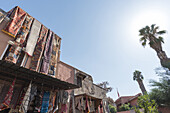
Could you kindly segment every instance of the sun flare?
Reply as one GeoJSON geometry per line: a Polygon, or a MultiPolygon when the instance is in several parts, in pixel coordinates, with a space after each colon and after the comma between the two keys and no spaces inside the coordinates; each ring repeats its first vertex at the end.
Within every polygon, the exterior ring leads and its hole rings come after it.
{"type": "Polygon", "coordinates": [[[167,20],[166,16],[167,18],[166,14],[162,13],[164,12],[156,11],[147,11],[137,14],[137,16],[132,19],[131,30],[131,31],[133,35],[137,35],[140,33],[138,32],[139,30],[140,29],[146,26],[146,25],[150,26],[152,24],[157,24],[155,25],[160,26],[161,29],[166,29],[167,27],[167,20]]]}

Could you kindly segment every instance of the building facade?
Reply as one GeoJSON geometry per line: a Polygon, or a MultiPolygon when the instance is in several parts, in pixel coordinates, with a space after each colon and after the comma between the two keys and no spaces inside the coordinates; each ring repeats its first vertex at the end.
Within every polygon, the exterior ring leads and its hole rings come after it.
{"type": "Polygon", "coordinates": [[[18,6],[6,12],[0,9],[0,112],[23,113],[39,113],[37,112],[46,113],[77,113],[88,112],[95,113],[93,112],[107,113],[108,111],[106,105],[108,104],[104,100],[106,96],[105,90],[98,86],[94,84],[91,76],[61,61],[60,60],[60,52],[61,38],[51,30],[45,26],[18,6]],[[82,104],[84,108],[80,109],[80,104],[82,104]],[[83,101],[80,103],[80,97],[83,101]]]}

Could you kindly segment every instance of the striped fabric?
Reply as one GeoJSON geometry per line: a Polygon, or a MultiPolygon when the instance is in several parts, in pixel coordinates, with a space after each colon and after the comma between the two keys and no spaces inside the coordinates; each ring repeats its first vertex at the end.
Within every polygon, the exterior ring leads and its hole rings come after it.
{"type": "Polygon", "coordinates": [[[47,113],[48,111],[49,102],[50,92],[44,92],[42,103],[41,109],[41,113],[47,113]]]}
{"type": "Polygon", "coordinates": [[[48,73],[50,75],[55,76],[55,74],[57,63],[58,54],[59,48],[59,41],[60,41],[58,36],[55,34],[53,40],[52,47],[52,51],[50,61],[48,73]]]}
{"type": "Polygon", "coordinates": [[[39,38],[36,45],[33,55],[32,60],[30,65],[30,69],[36,71],[38,71],[40,67],[40,63],[42,56],[42,54],[44,50],[46,40],[47,36],[48,30],[45,26],[42,25],[39,38]]]}
{"type": "Polygon", "coordinates": [[[11,46],[9,50],[5,59],[6,60],[11,62],[16,63],[19,57],[19,56],[21,53],[22,48],[23,44],[25,41],[31,27],[31,22],[32,24],[33,18],[31,16],[27,15],[25,20],[21,28],[16,37],[16,42],[15,40],[14,45],[11,46]]]}
{"type": "Polygon", "coordinates": [[[9,22],[2,31],[5,33],[6,33],[11,36],[15,38],[15,36],[16,36],[24,21],[27,14],[26,12],[19,7],[17,5],[17,8],[16,6],[10,16],[11,20],[9,22]]]}
{"type": "Polygon", "coordinates": [[[51,91],[50,93],[49,104],[48,109],[48,113],[51,113],[53,111],[54,105],[55,96],[56,92],[51,91]]]}
{"type": "Polygon", "coordinates": [[[37,41],[38,40],[41,27],[41,23],[35,19],[34,19],[31,29],[30,34],[29,34],[26,46],[26,53],[30,56],[32,56],[36,45],[37,41]]]}
{"type": "Polygon", "coordinates": [[[5,98],[4,99],[3,103],[1,104],[0,105],[0,111],[5,109],[9,108],[10,103],[12,98],[14,87],[16,79],[17,78],[15,78],[12,84],[9,89],[8,93],[7,93],[5,98]]]}
{"type": "Polygon", "coordinates": [[[32,82],[30,82],[29,86],[24,96],[22,103],[21,103],[19,111],[23,113],[26,113],[27,112],[30,99],[31,92],[32,82]]]}
{"type": "Polygon", "coordinates": [[[42,65],[40,71],[41,73],[48,74],[49,65],[52,51],[52,42],[54,37],[53,32],[49,30],[49,32],[47,38],[46,44],[43,56],[44,57],[42,63],[42,65]]]}

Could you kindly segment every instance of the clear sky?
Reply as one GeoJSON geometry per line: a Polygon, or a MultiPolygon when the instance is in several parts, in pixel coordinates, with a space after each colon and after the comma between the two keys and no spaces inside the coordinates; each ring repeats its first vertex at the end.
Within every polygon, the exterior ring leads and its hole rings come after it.
{"type": "MultiPolygon", "coordinates": [[[[114,88],[112,92],[107,95],[111,96],[114,100],[118,98],[117,96],[116,89],[117,87],[121,97],[122,96],[129,95],[134,95],[141,92],[138,86],[137,82],[132,80],[133,76],[133,72],[137,69],[143,72],[144,78],[144,83],[148,92],[150,88],[149,84],[149,80],[152,79],[158,80],[154,70],[156,67],[160,67],[160,63],[155,51],[148,47],[147,45],[144,49],[141,45],[139,41],[138,30],[146,25],[156,24],[161,27],[159,29],[164,29],[170,32],[170,6],[169,8],[170,2],[169,0],[1,0],[0,6],[3,10],[8,11],[14,7],[18,5],[32,16],[37,19],[47,27],[52,30],[62,38],[61,56],[61,60],[93,76],[94,83],[99,83],[103,81],[107,81],[111,84],[109,85],[114,88]]],[[[170,56],[170,34],[166,33],[163,37],[165,38],[165,43],[162,48],[166,51],[168,56],[170,56]]]]}

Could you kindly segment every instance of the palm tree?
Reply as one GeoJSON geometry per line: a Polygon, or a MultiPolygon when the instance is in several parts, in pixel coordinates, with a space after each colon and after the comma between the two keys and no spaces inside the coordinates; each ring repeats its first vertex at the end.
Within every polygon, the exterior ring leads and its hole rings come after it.
{"type": "Polygon", "coordinates": [[[103,88],[108,92],[111,92],[112,91],[112,87],[108,87],[109,83],[106,81],[103,82],[98,84],[97,85],[103,88]]]}
{"type": "Polygon", "coordinates": [[[148,40],[150,42],[148,43],[150,47],[156,51],[157,55],[159,58],[162,66],[168,68],[170,71],[170,60],[167,56],[165,52],[165,51],[162,50],[162,43],[164,43],[163,37],[159,36],[164,34],[167,32],[164,30],[158,31],[159,27],[157,26],[154,25],[156,24],[152,24],[151,27],[147,26],[139,30],[140,34],[138,35],[141,36],[140,41],[144,47],[145,47],[148,40]]]}
{"type": "Polygon", "coordinates": [[[144,78],[140,71],[136,70],[135,71],[133,74],[133,80],[136,80],[138,83],[141,90],[143,94],[147,93],[147,92],[144,85],[142,80],[144,79],[144,78]]]}

